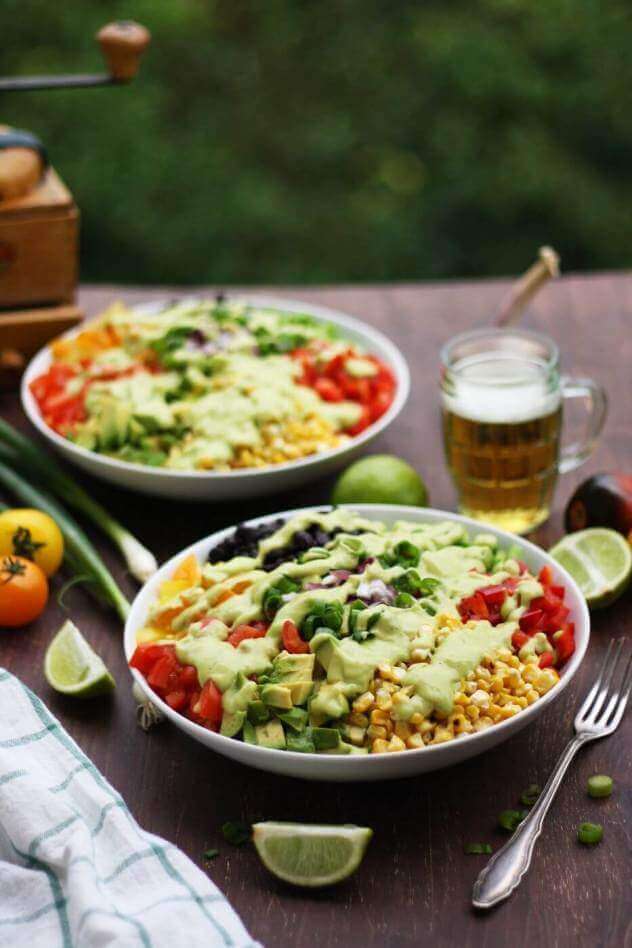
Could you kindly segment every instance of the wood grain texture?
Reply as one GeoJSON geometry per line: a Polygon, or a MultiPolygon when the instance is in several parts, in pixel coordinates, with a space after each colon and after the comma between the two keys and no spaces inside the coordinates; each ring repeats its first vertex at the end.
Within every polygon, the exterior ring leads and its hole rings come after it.
{"type": "MultiPolygon", "coordinates": [[[[166,725],[146,735],[136,727],[121,646],[121,630],[113,616],[94,609],[81,590],[74,589],[66,597],[70,612],[117,677],[118,689],[112,701],[74,702],[52,694],[42,678],[42,653],[64,614],[54,603],[29,631],[1,633],[0,663],[22,677],[43,699],[122,794],[144,827],[178,844],[201,866],[204,848],[217,845],[222,855],[206,868],[239,911],[253,935],[269,946],[450,946],[486,948],[503,945],[618,946],[630,941],[630,834],[626,822],[632,798],[630,751],[632,713],[616,735],[584,750],[570,770],[550,814],[529,875],[510,901],[484,917],[469,909],[471,886],[485,858],[463,855],[463,844],[472,841],[504,842],[495,825],[498,811],[517,804],[521,790],[533,781],[543,783],[570,734],[574,710],[595,673],[609,638],[627,633],[632,615],[632,595],[595,617],[590,651],[572,686],[533,726],[484,756],[442,772],[396,782],[360,785],[315,784],[258,773],[215,755],[166,725]],[[372,826],[376,834],[357,876],[333,891],[309,894],[295,892],[269,878],[250,848],[232,849],[222,840],[220,828],[224,820],[259,818],[358,823],[372,826]],[[610,773],[616,784],[609,801],[590,801],[585,790],[587,777],[594,772],[610,773]],[[604,841],[595,850],[578,846],[576,826],[585,819],[604,823],[604,841]]],[[[279,290],[285,296],[339,307],[385,331],[407,355],[413,375],[412,397],[396,424],[371,449],[404,455],[424,474],[434,506],[454,510],[454,497],[441,454],[437,391],[439,346],[455,333],[486,322],[507,289],[506,280],[493,282],[279,290]]],[[[546,289],[525,317],[525,325],[551,333],[561,346],[564,371],[592,376],[607,386],[611,401],[605,434],[592,461],[558,485],[555,514],[535,538],[546,546],[561,534],[560,512],[574,485],[591,472],[632,468],[630,366],[632,362],[632,277],[606,274],[565,278],[546,289]]],[[[118,491],[82,477],[82,481],[164,560],[188,543],[220,527],[252,515],[327,500],[331,479],[282,496],[230,506],[171,504],[118,491]]],[[[92,314],[115,298],[138,300],[171,295],[176,290],[86,287],[79,303],[92,314]]],[[[131,597],[135,587],[106,543],[97,538],[106,559],[131,597]]],[[[3,415],[27,428],[14,396],[0,402],[3,415]]]]}

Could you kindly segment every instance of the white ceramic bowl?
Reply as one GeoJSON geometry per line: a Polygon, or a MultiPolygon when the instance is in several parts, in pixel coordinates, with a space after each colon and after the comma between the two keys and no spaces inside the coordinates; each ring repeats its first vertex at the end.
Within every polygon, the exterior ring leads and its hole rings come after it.
{"type": "MultiPolygon", "coordinates": [[[[560,695],[576,673],[588,646],[590,626],[589,615],[584,598],[572,577],[544,551],[527,541],[501,530],[484,525],[484,531],[496,535],[504,546],[519,544],[523,551],[522,557],[534,574],[546,563],[552,567],[557,583],[564,585],[571,619],[575,624],[576,651],[562,671],[559,683],[536,702],[515,716],[486,730],[439,745],[397,753],[360,756],[333,756],[290,752],[259,747],[209,731],[175,712],[153,693],[139,672],[132,670],[135,679],[146,694],[178,728],[209,748],[244,764],[267,771],[307,779],[336,781],[373,780],[397,778],[444,768],[481,753],[505,740],[532,722],[560,695]]],[[[126,625],[124,643],[128,661],[135,648],[137,631],[144,626],[148,611],[163,580],[170,578],[177,564],[192,552],[204,564],[210,549],[232,531],[232,526],[193,544],[166,562],[136,596],[126,625]]],[[[474,533],[481,530],[482,524],[456,514],[423,508],[375,505],[349,505],[352,509],[365,516],[389,523],[402,519],[423,523],[452,520],[462,523],[474,533]]],[[[295,510],[260,517],[247,522],[257,524],[303,512],[295,510]]],[[[308,509],[322,510],[322,506],[308,509]]]]}
{"type": "MultiPolygon", "coordinates": [[[[217,501],[234,498],[259,496],[291,488],[334,471],[355,457],[361,449],[381,433],[399,414],[408,397],[410,386],[409,370],[404,358],[395,345],[381,333],[356,319],[325,307],[262,296],[240,296],[233,299],[248,303],[273,306],[283,311],[307,313],[320,321],[337,325],[351,342],[383,360],[393,371],[397,384],[394,401],[383,416],[343,446],[294,461],[261,469],[247,469],[225,472],[168,470],[114,459],[75,445],[52,430],[44,421],[29,387],[33,380],[48,369],[52,361],[50,349],[46,346],[32,359],[23,376],[21,391],[22,405],[29,419],[52,446],[70,462],[98,477],[124,487],[175,499],[217,501]]],[[[139,312],[155,310],[164,304],[156,302],[135,307],[139,312]]],[[[85,326],[67,332],[63,338],[71,338],[85,326]]]]}

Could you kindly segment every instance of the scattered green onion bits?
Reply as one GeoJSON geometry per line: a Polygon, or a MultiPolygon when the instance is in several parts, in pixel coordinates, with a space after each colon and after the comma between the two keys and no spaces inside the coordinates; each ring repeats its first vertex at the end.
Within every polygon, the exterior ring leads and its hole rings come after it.
{"type": "Polygon", "coordinates": [[[243,822],[239,821],[227,821],[222,826],[222,832],[226,841],[235,846],[240,846],[251,840],[251,830],[249,826],[243,822]]]}
{"type": "Polygon", "coordinates": [[[587,791],[590,797],[597,798],[605,798],[611,796],[613,789],[613,782],[612,778],[606,775],[593,775],[588,779],[587,786],[587,791]]]}
{"type": "Polygon", "coordinates": [[[492,848],[490,844],[486,843],[469,843],[465,845],[464,850],[465,854],[474,854],[479,855],[483,854],[487,855],[492,853],[492,848]]]}
{"type": "Polygon", "coordinates": [[[541,787],[535,783],[528,786],[521,794],[520,799],[521,804],[526,807],[531,807],[535,804],[541,793],[541,787]]]}
{"type": "Polygon", "coordinates": [[[603,828],[601,825],[588,822],[584,822],[579,825],[578,832],[578,841],[585,845],[594,845],[600,842],[603,837],[603,828]]]}
{"type": "Polygon", "coordinates": [[[528,814],[528,811],[524,810],[517,810],[510,809],[502,811],[499,815],[498,820],[500,827],[509,832],[513,833],[528,814]]]}
{"type": "Polygon", "coordinates": [[[219,850],[215,848],[211,848],[206,850],[203,854],[205,860],[211,860],[216,858],[219,854],[219,850]]]}

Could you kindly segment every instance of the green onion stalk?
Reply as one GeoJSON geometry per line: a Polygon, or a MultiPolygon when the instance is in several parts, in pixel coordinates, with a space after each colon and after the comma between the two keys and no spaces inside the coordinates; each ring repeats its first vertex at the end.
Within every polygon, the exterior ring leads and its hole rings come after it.
{"type": "Polygon", "coordinates": [[[110,538],[121,553],[131,574],[141,583],[145,582],[158,570],[155,556],[102,506],[68,476],[52,457],[43,451],[33,442],[0,417],[0,440],[11,453],[4,452],[3,457],[7,462],[44,482],[49,489],[67,504],[90,519],[110,538]]]}
{"type": "Polygon", "coordinates": [[[108,603],[113,606],[122,620],[126,621],[130,608],[130,604],[86,535],[76,522],[55,500],[42,490],[29,484],[18,474],[5,464],[0,462],[0,482],[7,490],[29,506],[42,510],[55,520],[62,532],[66,546],[66,557],[74,572],[84,577],[88,582],[92,582],[108,603]]]}

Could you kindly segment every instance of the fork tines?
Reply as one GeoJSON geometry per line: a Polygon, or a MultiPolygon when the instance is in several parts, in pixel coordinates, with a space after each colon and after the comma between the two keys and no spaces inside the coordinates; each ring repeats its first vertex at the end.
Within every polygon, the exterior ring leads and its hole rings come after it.
{"type": "Polygon", "coordinates": [[[618,726],[626,707],[632,686],[632,651],[626,648],[626,641],[622,638],[617,641],[610,640],[599,674],[582,705],[575,719],[575,728],[579,731],[592,729],[611,732],[618,726]]]}

